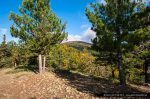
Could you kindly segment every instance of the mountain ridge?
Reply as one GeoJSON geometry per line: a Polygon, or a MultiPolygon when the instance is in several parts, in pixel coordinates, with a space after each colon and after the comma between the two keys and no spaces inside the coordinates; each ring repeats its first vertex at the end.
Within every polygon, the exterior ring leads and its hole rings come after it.
{"type": "Polygon", "coordinates": [[[89,51],[90,47],[91,49],[92,43],[90,43],[82,41],[67,41],[69,42],[65,42],[61,44],[65,44],[69,46],[77,49],[81,51],[85,50],[83,49],[88,49],[89,51]]]}

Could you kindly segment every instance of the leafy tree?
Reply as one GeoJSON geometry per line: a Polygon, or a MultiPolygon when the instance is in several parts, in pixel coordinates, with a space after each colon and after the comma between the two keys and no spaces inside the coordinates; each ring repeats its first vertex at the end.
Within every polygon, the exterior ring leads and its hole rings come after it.
{"type": "Polygon", "coordinates": [[[0,46],[0,67],[6,67],[7,66],[9,62],[7,61],[10,61],[6,59],[10,56],[10,53],[7,47],[6,40],[6,35],[4,33],[3,37],[3,41],[1,45],[0,46]]]}
{"type": "Polygon", "coordinates": [[[38,63],[34,61],[36,61],[36,53],[33,53],[32,50],[31,51],[29,46],[26,46],[28,45],[24,43],[20,43],[19,45],[21,57],[20,62],[21,60],[21,65],[26,66],[34,65],[34,68],[36,68],[35,65],[36,64],[38,63]],[[35,57],[35,58],[34,59],[34,57],[35,57]]]}
{"type": "Polygon", "coordinates": [[[38,54],[39,58],[39,72],[45,71],[45,66],[46,56],[49,51],[50,47],[51,47],[56,44],[61,43],[64,38],[66,37],[65,28],[65,24],[62,24],[61,20],[52,12],[51,7],[49,4],[50,2],[50,0],[23,0],[23,2],[21,8],[19,9],[20,13],[20,14],[11,13],[10,15],[10,19],[13,20],[14,24],[12,25],[10,29],[12,36],[19,38],[23,42],[28,46],[32,53],[33,53],[37,56],[38,54]],[[42,62],[43,59],[43,64],[42,62]]]}
{"type": "Polygon", "coordinates": [[[141,29],[145,27],[149,26],[150,21],[149,16],[150,12],[149,11],[149,7],[146,6],[142,1],[142,0],[135,1],[133,0],[105,0],[106,4],[102,4],[98,3],[94,4],[91,4],[91,7],[86,9],[86,14],[89,20],[92,24],[92,31],[93,29],[96,33],[96,37],[93,41],[93,44],[97,50],[102,51],[100,50],[109,52],[116,53],[117,57],[117,62],[119,73],[119,78],[121,86],[126,84],[125,69],[122,62],[123,60],[123,53],[128,49],[125,49],[128,44],[130,44],[130,43],[127,38],[130,33],[134,33],[137,29],[141,29]]]}
{"type": "MultiPolygon", "coordinates": [[[[140,29],[139,29],[133,33],[131,33],[128,37],[128,41],[131,42],[127,47],[127,48],[131,50],[128,51],[128,54],[132,54],[134,57],[135,58],[136,56],[136,63],[132,64],[134,66],[135,64],[139,64],[139,61],[141,65],[140,65],[143,69],[143,70],[145,77],[145,83],[148,83],[149,82],[148,78],[149,80],[148,76],[149,78],[148,74],[149,76],[148,72],[150,57],[150,50],[149,52],[150,40],[149,42],[150,38],[150,26],[148,26],[148,27],[140,29]],[[131,46],[132,44],[132,48],[131,46]]],[[[150,12],[150,7],[146,10],[149,10],[150,12]]]]}
{"type": "Polygon", "coordinates": [[[12,41],[11,41],[7,43],[7,47],[10,53],[10,55],[8,59],[10,59],[11,60],[10,65],[15,66],[13,67],[17,67],[18,63],[19,65],[20,55],[20,49],[16,42],[12,41]]]}
{"type": "Polygon", "coordinates": [[[6,56],[7,52],[6,37],[5,33],[3,36],[3,41],[0,47],[0,52],[1,52],[0,56],[1,58],[5,56],[6,56]]]}
{"type": "Polygon", "coordinates": [[[50,51],[50,65],[55,68],[58,69],[72,70],[80,72],[84,72],[85,73],[89,72],[89,68],[91,67],[91,69],[94,65],[94,63],[95,57],[90,54],[85,48],[82,53],[81,51],[80,51],[72,47],[66,46],[68,45],[62,44],[64,45],[57,46],[50,51]]]}
{"type": "Polygon", "coordinates": [[[33,69],[31,70],[35,69],[33,70],[37,69],[35,66],[36,63],[37,65],[36,56],[37,55],[35,55],[30,51],[28,46],[24,43],[21,42],[20,44],[20,42],[16,43],[15,41],[11,41],[7,43],[7,47],[10,53],[10,56],[8,58],[10,61],[10,66],[12,66],[16,68],[20,68],[33,69]]]}
{"type": "Polygon", "coordinates": [[[123,63],[126,67],[126,71],[127,79],[129,82],[138,83],[142,83],[143,81],[142,80],[143,76],[141,75],[143,71],[142,68],[143,60],[140,59],[138,54],[136,52],[136,54],[132,52],[131,52],[124,54],[123,59],[123,63]]]}

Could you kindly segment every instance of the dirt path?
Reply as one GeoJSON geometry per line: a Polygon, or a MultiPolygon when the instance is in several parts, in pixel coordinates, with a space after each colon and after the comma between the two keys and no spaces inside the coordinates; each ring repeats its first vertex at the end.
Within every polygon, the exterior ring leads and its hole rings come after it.
{"type": "MultiPolygon", "coordinates": [[[[128,86],[127,87],[122,89],[118,84],[113,83],[109,80],[102,78],[95,78],[90,76],[82,75],[78,73],[75,73],[63,71],[59,72],[59,71],[54,73],[52,72],[47,72],[43,74],[36,74],[32,72],[26,72],[22,71],[17,73],[15,69],[15,71],[11,69],[3,69],[5,70],[0,70],[0,99],[96,99],[94,98],[98,99],[101,97],[99,97],[101,93],[139,93],[143,92],[144,93],[148,93],[150,92],[149,87],[140,86],[140,87],[136,85],[128,86]],[[96,97],[93,96],[98,96],[96,97]]],[[[139,99],[146,99],[146,97],[142,98],[136,98],[139,99]]],[[[112,98],[115,99],[115,98],[116,97],[112,98]]],[[[109,99],[111,98],[106,98],[109,99]]]]}
{"type": "Polygon", "coordinates": [[[8,73],[12,70],[1,70],[0,73],[0,99],[58,99],[62,98],[69,99],[90,99],[93,97],[89,95],[88,94],[77,91],[76,89],[71,87],[66,84],[68,83],[65,79],[59,78],[53,73],[46,73],[41,75],[39,74],[35,74],[30,72],[26,72],[14,73],[16,74],[8,73]]]}

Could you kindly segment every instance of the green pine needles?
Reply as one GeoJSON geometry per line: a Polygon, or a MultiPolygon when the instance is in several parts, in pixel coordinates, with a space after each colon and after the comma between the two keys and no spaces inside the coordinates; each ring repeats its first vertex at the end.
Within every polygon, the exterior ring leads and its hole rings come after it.
{"type": "Polygon", "coordinates": [[[20,14],[11,13],[10,16],[10,20],[14,21],[13,22],[13,24],[10,29],[12,36],[15,37],[19,38],[22,42],[24,42],[28,45],[30,50],[38,55],[47,55],[47,51],[51,48],[50,47],[54,45],[62,42],[67,35],[65,31],[65,29],[66,25],[62,23],[60,19],[52,12],[50,4],[50,0],[24,0],[19,10],[20,12],[20,14]]]}

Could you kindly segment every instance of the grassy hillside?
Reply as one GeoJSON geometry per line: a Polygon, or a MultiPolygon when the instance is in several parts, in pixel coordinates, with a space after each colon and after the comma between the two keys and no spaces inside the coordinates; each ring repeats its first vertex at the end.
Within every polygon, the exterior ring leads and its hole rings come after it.
{"type": "Polygon", "coordinates": [[[84,48],[89,50],[90,49],[92,44],[90,43],[85,42],[81,41],[72,41],[68,42],[62,43],[68,45],[71,47],[73,47],[81,51],[83,51],[84,48]]]}

